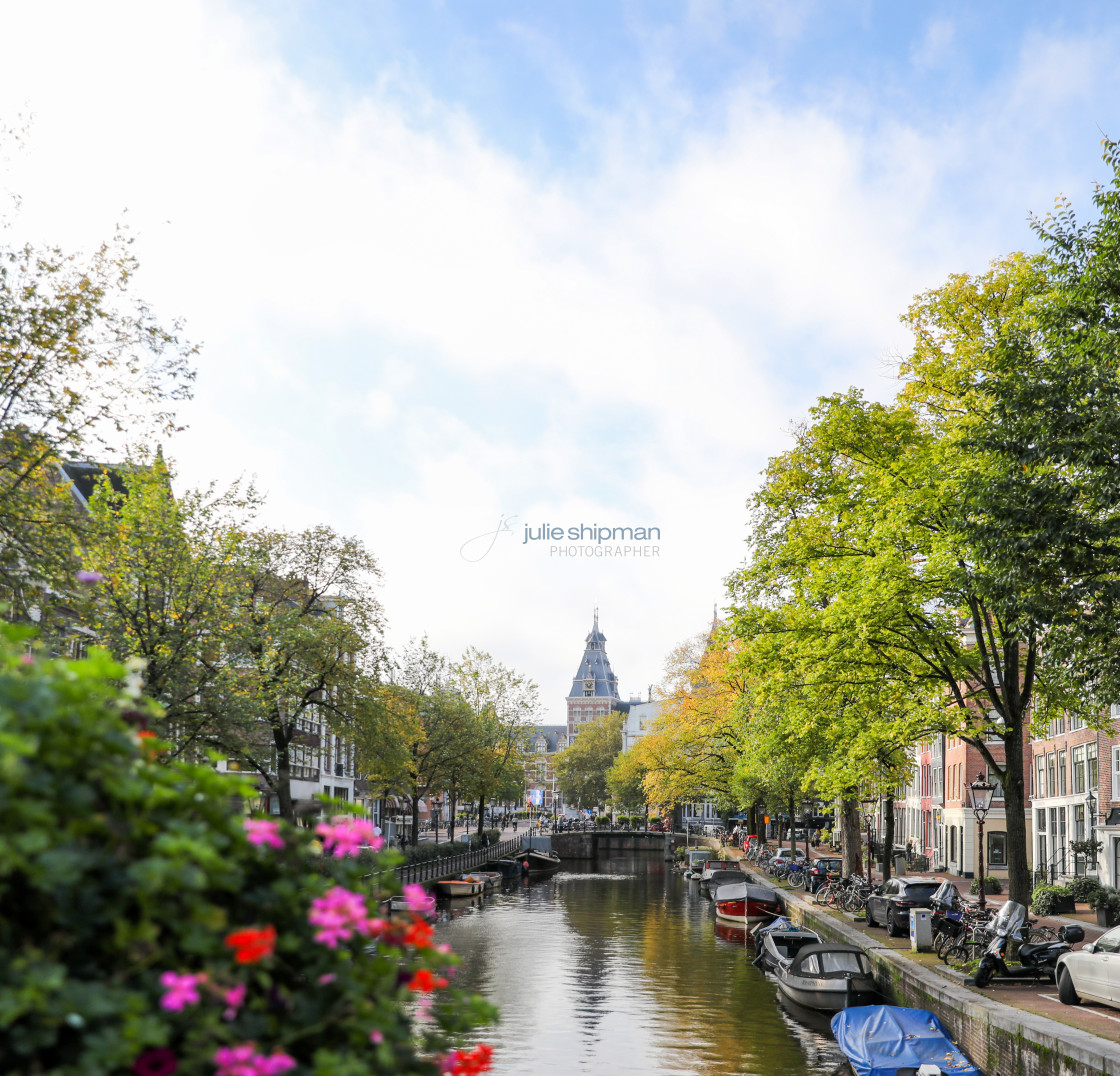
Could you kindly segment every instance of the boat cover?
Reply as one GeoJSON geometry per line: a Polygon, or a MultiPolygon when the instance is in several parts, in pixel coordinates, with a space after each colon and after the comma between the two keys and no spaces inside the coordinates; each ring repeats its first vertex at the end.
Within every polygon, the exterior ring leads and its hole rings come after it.
{"type": "Polygon", "coordinates": [[[923,1064],[936,1064],[944,1074],[955,1076],[981,1076],[980,1072],[951,1041],[936,1016],[929,1011],[885,1005],[871,1005],[845,1009],[835,1015],[830,1023],[834,1036],[857,1076],[897,1076],[900,1069],[915,1070],[923,1064]]]}
{"type": "Polygon", "coordinates": [[[777,903],[777,897],[775,891],[760,885],[743,882],[731,882],[718,885],[713,896],[716,903],[746,900],[769,903],[777,903]]]}

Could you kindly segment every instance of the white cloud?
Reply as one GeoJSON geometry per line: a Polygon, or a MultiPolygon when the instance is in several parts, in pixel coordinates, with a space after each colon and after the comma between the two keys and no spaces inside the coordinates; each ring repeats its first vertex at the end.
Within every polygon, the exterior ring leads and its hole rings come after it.
{"type": "MultiPolygon", "coordinates": [[[[492,144],[471,118],[395,70],[343,97],[299,79],[282,62],[267,24],[206,0],[167,5],[124,1],[94,5],[4,4],[9,49],[0,72],[0,113],[10,116],[29,101],[36,118],[11,184],[26,197],[20,229],[68,244],[96,242],[128,206],[144,268],[139,289],[205,342],[191,431],[172,449],[195,481],[253,471],[273,494],[268,518],[298,526],[322,520],[364,536],[387,568],[386,604],[397,638],[426,630],[452,654],[474,642],[538,678],[554,707],[566,687],[597,599],[623,687],[643,693],[671,645],[705,627],[722,579],[741,559],[746,497],[767,455],[782,450],[786,425],[818,393],[862,382],[879,394],[878,360],[906,344],[896,319],[912,293],[1000,251],[1000,241],[1063,164],[1030,157],[1040,128],[1075,91],[1027,63],[976,108],[931,130],[883,113],[852,122],[842,104],[789,107],[761,82],[729,89],[703,125],[685,125],[696,105],[671,77],[660,81],[660,100],[611,115],[585,112],[588,138],[599,141],[601,171],[574,176],[529,166],[492,144]],[[666,532],[657,562],[563,562],[517,548],[467,566],[457,547],[502,516],[657,524],[666,532]],[[1008,155],[987,158],[995,127],[1014,129],[1008,155]]],[[[1051,43],[1046,61],[1062,72],[1084,63],[1086,45],[1051,43]]],[[[951,47],[951,25],[930,24],[922,55],[951,47]]],[[[1101,83],[1102,45],[1074,95],[1101,83]]],[[[733,8],[695,7],[698,21],[738,18],[733,8]]]]}

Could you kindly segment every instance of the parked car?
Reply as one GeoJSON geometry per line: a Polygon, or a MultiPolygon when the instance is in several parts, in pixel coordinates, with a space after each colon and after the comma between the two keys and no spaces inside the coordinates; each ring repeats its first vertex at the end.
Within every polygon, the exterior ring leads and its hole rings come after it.
{"type": "Polygon", "coordinates": [[[922,878],[899,877],[891,879],[867,898],[866,915],[868,927],[884,924],[890,936],[898,936],[909,931],[909,913],[912,908],[931,908],[932,897],[940,887],[941,882],[922,878]]]}
{"type": "Polygon", "coordinates": [[[1114,927],[1095,941],[1084,945],[1081,949],[1066,954],[1057,959],[1056,980],[1059,999],[1066,1005],[1078,1005],[1082,999],[1120,1008],[1120,927],[1114,927]]]}
{"type": "Polygon", "coordinates": [[[796,849],[792,851],[787,847],[776,849],[768,864],[772,867],[781,863],[790,863],[795,860],[803,863],[805,859],[804,852],[800,849],[796,849]]]}
{"type": "Polygon", "coordinates": [[[809,892],[814,893],[826,883],[828,873],[840,873],[842,869],[842,859],[838,857],[822,857],[812,861],[807,880],[807,888],[809,892]]]}

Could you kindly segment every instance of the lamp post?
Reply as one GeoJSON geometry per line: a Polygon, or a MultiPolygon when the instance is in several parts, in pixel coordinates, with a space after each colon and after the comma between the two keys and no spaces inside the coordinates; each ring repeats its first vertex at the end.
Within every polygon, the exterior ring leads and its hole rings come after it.
{"type": "MultiPolygon", "coordinates": [[[[1095,842],[1096,804],[1094,790],[1088,789],[1086,797],[1087,807],[1087,811],[1089,819],[1088,838],[1089,842],[1095,842]]],[[[1094,852],[1092,867],[1098,869],[1096,857],[1096,853],[1094,852]]],[[[1088,872],[1088,863],[1087,865],[1087,874],[1088,872]]]]}
{"type": "Polygon", "coordinates": [[[868,796],[860,801],[864,812],[867,831],[867,879],[870,884],[872,876],[873,857],[872,846],[872,822],[875,810],[878,804],[878,799],[868,796]]]}
{"type": "Polygon", "coordinates": [[[979,907],[982,912],[986,909],[985,888],[985,871],[983,837],[984,820],[991,804],[996,787],[996,783],[985,780],[983,773],[977,773],[977,780],[968,785],[969,793],[969,805],[973,812],[978,826],[979,897],[979,907]]]}

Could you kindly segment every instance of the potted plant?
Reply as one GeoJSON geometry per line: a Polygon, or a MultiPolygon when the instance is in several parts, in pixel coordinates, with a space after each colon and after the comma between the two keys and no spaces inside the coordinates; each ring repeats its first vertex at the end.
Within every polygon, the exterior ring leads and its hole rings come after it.
{"type": "Polygon", "coordinates": [[[1071,841],[1069,847],[1074,854],[1083,858],[1087,864],[1096,864],[1098,855],[1103,848],[1103,843],[1098,840],[1085,838],[1071,841]]]}
{"type": "Polygon", "coordinates": [[[1120,924],[1120,891],[1110,886],[1105,886],[1089,896],[1090,906],[1096,909],[1098,925],[1109,927],[1120,924]]]}

